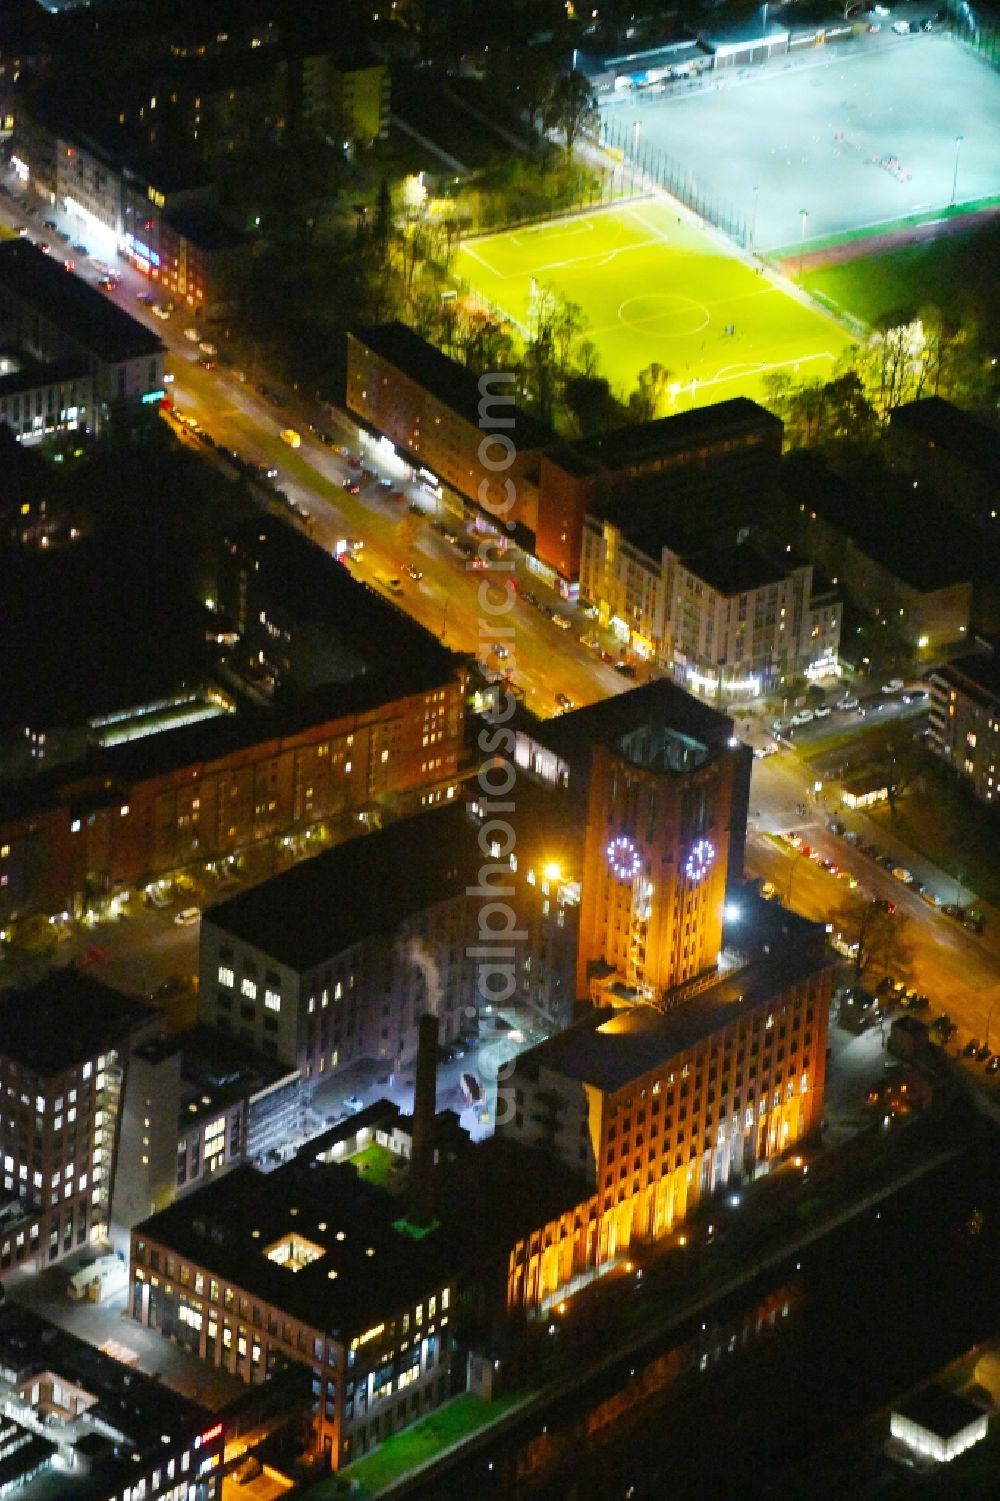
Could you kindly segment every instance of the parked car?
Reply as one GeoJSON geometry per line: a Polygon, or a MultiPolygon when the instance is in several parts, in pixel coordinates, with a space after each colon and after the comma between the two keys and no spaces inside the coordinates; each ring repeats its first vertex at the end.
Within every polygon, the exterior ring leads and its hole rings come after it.
{"type": "Polygon", "coordinates": [[[894,866],[891,873],[895,879],[906,885],[912,885],[914,878],[910,871],[900,866],[894,866]]]}
{"type": "Polygon", "coordinates": [[[858,709],[859,705],[859,700],[854,694],[846,694],[837,701],[836,707],[842,711],[854,711],[858,709]]]}
{"type": "Polygon", "coordinates": [[[814,714],[817,719],[824,718],[830,715],[832,711],[831,705],[824,704],[819,706],[815,709],[814,714]]]}
{"type": "Polygon", "coordinates": [[[183,332],[183,336],[191,342],[196,344],[200,342],[200,333],[194,326],[186,328],[183,332]]]}
{"type": "Polygon", "coordinates": [[[807,725],[812,722],[815,716],[813,711],[808,709],[802,709],[793,714],[791,721],[792,726],[798,727],[807,725]]]}
{"type": "Polygon", "coordinates": [[[881,690],[883,694],[890,695],[900,692],[904,688],[904,683],[902,679],[896,677],[889,680],[883,685],[881,690]]]}
{"type": "Polygon", "coordinates": [[[178,926],[189,926],[197,924],[200,920],[201,915],[199,907],[187,907],[178,912],[174,918],[174,924],[178,926]]]}
{"type": "Polygon", "coordinates": [[[571,622],[567,617],[557,613],[554,613],[551,618],[554,626],[563,631],[567,631],[571,629],[571,622]]]}

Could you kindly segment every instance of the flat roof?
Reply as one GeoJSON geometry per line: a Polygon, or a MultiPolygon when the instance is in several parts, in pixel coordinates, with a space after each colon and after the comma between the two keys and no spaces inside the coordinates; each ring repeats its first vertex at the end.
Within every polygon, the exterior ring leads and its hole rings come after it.
{"type": "Polygon", "coordinates": [[[945,1439],[958,1435],[973,1424],[981,1421],[985,1415],[983,1409],[968,1399],[941,1386],[932,1386],[906,1399],[895,1411],[937,1437],[945,1439]]]}
{"type": "MultiPolygon", "coordinates": [[[[101,1501],[149,1471],[162,1457],[169,1457],[217,1422],[211,1411],[171,1390],[161,1382],[109,1356],[8,1298],[0,1306],[0,1363],[5,1373],[1,1385],[10,1392],[45,1372],[81,1388],[97,1400],[66,1424],[53,1424],[48,1436],[86,1457],[86,1465],[77,1471],[62,1470],[57,1489],[48,1489],[43,1475],[38,1482],[39,1495],[56,1495],[69,1501],[101,1501]]],[[[34,1495],[35,1487],[29,1483],[16,1489],[16,1494],[34,1495]]]]}
{"type": "Polygon", "coordinates": [[[910,478],[885,469],[878,472],[877,492],[869,493],[838,477],[817,454],[797,449],[784,458],[781,483],[788,500],[816,513],[825,521],[849,538],[861,551],[920,593],[989,576],[993,567],[989,551],[948,505],[923,484],[915,493],[910,478]]]}
{"type": "Polygon", "coordinates": [[[749,592],[781,581],[787,577],[790,570],[787,564],[771,558],[752,543],[748,542],[683,555],[680,560],[683,567],[719,593],[728,596],[749,592]]]}
{"type": "MultiPolygon", "coordinates": [[[[435,397],[477,427],[480,423],[480,375],[446,356],[400,321],[389,322],[357,329],[349,334],[357,343],[370,349],[427,389],[435,397]]],[[[505,417],[516,422],[511,432],[517,447],[524,449],[546,447],[554,442],[553,433],[530,414],[515,406],[505,408],[505,417]]]]}
{"type": "Polygon", "coordinates": [[[0,243],[0,284],[25,303],[35,308],[88,352],[108,363],[164,353],[164,347],[159,337],[78,276],[67,272],[60,261],[42,252],[22,237],[0,243]]]}
{"type": "Polygon", "coordinates": [[[934,671],[933,678],[942,680],[947,684],[975,699],[987,708],[1000,704],[1000,655],[993,653],[971,654],[955,659],[934,671]]]}
{"type": "Polygon", "coordinates": [[[704,703],[667,678],[661,678],[547,720],[538,719],[526,709],[520,708],[511,722],[573,765],[588,764],[592,747],[599,743],[623,755],[622,740],[647,728],[658,729],[684,736],[708,750],[720,751],[726,747],[733,732],[733,721],[729,716],[704,703]]]}
{"type": "Polygon", "coordinates": [[[192,244],[209,253],[244,248],[250,243],[250,237],[230,224],[211,205],[200,207],[179,207],[171,210],[167,216],[167,223],[192,244]]]}
{"type": "Polygon", "coordinates": [[[180,1118],[182,1127],[215,1113],[232,1101],[250,1098],[284,1080],[297,1083],[299,1076],[295,1069],[267,1058],[245,1044],[206,1025],[199,1024],[185,1032],[154,1040],[135,1049],[135,1056],[155,1064],[174,1054],[180,1054],[180,1118]]]}
{"type": "Polygon", "coordinates": [[[308,969],[364,941],[369,936],[394,932],[406,919],[443,900],[457,896],[476,883],[482,856],[477,839],[477,826],[461,803],[451,803],[358,837],[300,863],[285,872],[204,912],[204,921],[296,970],[308,969]]]}
{"type": "Polygon", "coordinates": [[[522,1055],[519,1064],[527,1061],[613,1094],[727,1026],[749,1015],[832,963],[811,953],[792,953],[758,959],[722,978],[665,1013],[643,1005],[614,1010],[604,1007],[522,1055]]]}
{"type": "Polygon", "coordinates": [[[626,470],[631,466],[704,442],[758,429],[770,432],[780,445],[783,428],[782,421],[750,398],[738,397],[661,418],[635,426],[625,426],[572,444],[577,453],[608,470],[626,470]]]}
{"type": "Polygon", "coordinates": [[[958,458],[961,463],[980,465],[992,471],[1000,470],[1000,432],[994,427],[938,396],[929,396],[897,407],[890,413],[890,429],[907,431],[958,458]]]}
{"type": "Polygon", "coordinates": [[[248,1167],[239,1167],[134,1227],[136,1236],[159,1243],[311,1327],[347,1341],[445,1285],[454,1273],[456,1249],[439,1227],[417,1238],[393,1227],[401,1219],[401,1202],[361,1177],[350,1164],[322,1163],[315,1156],[299,1157],[267,1176],[248,1167]],[[299,1237],[320,1253],[295,1272],[265,1254],[287,1236],[299,1237]]]}
{"type": "Polygon", "coordinates": [[[0,990],[0,1054],[36,1070],[42,1076],[52,1076],[79,1063],[90,1060],[104,1049],[118,1046],[131,1033],[158,1020],[158,1013],[151,1007],[111,989],[85,971],[69,966],[51,970],[45,978],[29,987],[0,990]]]}

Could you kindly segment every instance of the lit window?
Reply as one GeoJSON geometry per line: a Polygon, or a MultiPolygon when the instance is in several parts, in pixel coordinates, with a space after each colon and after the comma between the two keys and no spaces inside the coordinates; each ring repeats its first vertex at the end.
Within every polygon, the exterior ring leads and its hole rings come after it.
{"type": "Polygon", "coordinates": [[[223,985],[231,988],[234,984],[235,979],[234,970],[228,966],[220,965],[218,969],[218,982],[223,985]]]}
{"type": "Polygon", "coordinates": [[[257,987],[256,982],[249,978],[244,977],[241,982],[241,993],[245,996],[251,999],[256,999],[257,993],[257,987]]]}
{"type": "Polygon", "coordinates": [[[281,999],[279,993],[269,989],[265,990],[265,1008],[275,1012],[280,1012],[281,1006],[281,999]]]}

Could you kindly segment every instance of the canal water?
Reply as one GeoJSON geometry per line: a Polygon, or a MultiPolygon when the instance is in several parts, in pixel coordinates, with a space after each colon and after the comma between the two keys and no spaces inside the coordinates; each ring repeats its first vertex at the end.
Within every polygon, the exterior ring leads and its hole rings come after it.
{"type": "Polygon", "coordinates": [[[873,1210],[867,1211],[709,1313],[705,1320],[679,1329],[639,1357],[628,1358],[541,1413],[536,1413],[475,1457],[410,1494],[435,1501],[681,1501],[693,1498],[823,1495],[821,1451],[871,1413],[975,1344],[1000,1332],[1000,1180],[996,1143],[978,1143],[873,1210]]]}

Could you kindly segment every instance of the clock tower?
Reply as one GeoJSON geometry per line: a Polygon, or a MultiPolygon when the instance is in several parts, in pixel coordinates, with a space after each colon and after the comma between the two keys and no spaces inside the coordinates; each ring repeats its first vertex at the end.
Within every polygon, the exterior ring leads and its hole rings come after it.
{"type": "Polygon", "coordinates": [[[660,1004],[669,991],[714,972],[722,942],[722,922],[737,758],[730,748],[707,746],[670,730],[647,725],[622,737],[616,746],[595,745],[591,767],[582,885],[577,995],[588,996],[593,975],[614,972],[617,980],[638,999],[660,1004]]]}

